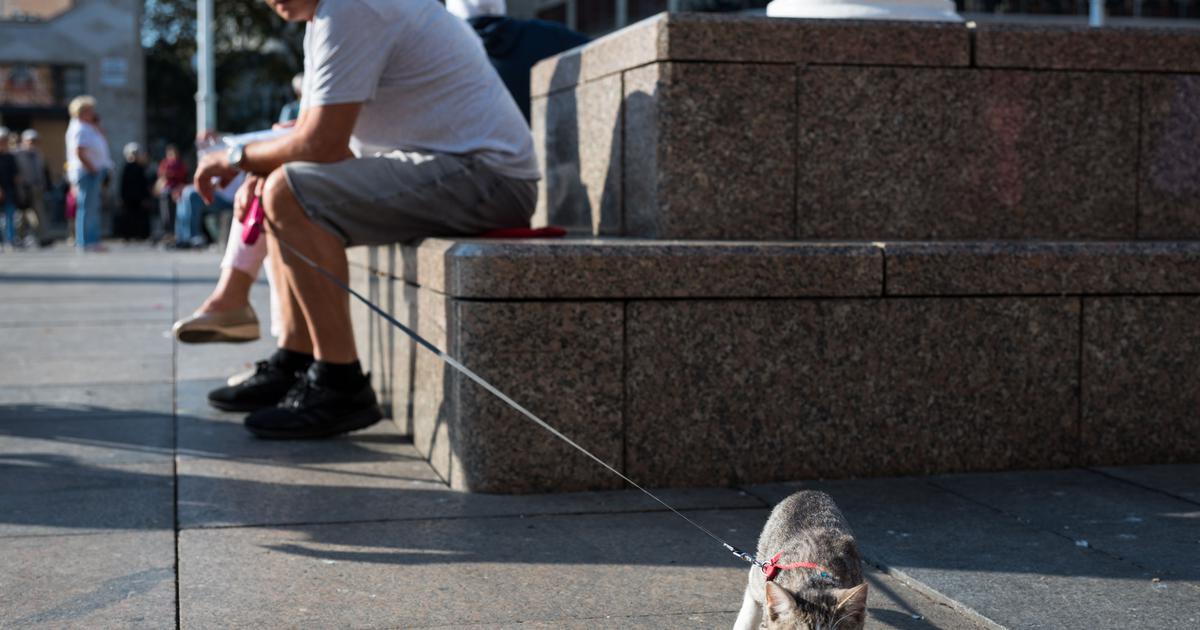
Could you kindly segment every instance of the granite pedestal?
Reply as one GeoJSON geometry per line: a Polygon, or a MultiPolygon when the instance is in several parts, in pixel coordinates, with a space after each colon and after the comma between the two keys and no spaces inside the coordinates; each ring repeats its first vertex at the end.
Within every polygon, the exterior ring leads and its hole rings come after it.
{"type": "MultiPolygon", "coordinates": [[[[430,240],[418,246],[353,250],[354,276],[367,292],[395,296],[406,324],[610,464],[641,482],[656,486],[728,485],[778,480],[1186,461],[1200,451],[1200,426],[1191,410],[1200,388],[1187,377],[1200,369],[1188,313],[1200,296],[1194,273],[1200,263],[1200,244],[1189,242],[794,242],[764,243],[638,240],[613,238],[530,241],[430,240]],[[371,260],[395,263],[365,272],[371,260]]],[[[393,416],[413,433],[415,445],[452,487],[486,493],[614,488],[621,482],[398,333],[371,323],[360,329],[360,342],[375,373],[405,376],[376,379],[393,403],[393,416]]]]}

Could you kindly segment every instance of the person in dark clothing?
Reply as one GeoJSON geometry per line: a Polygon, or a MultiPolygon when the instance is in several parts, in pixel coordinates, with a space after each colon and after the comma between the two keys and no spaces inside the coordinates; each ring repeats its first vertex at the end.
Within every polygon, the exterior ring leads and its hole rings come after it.
{"type": "Polygon", "coordinates": [[[0,205],[4,210],[5,230],[4,237],[7,244],[11,246],[16,246],[16,232],[15,225],[16,211],[18,207],[18,187],[19,183],[18,164],[15,157],[10,151],[9,143],[10,135],[8,129],[0,127],[0,205]]]}
{"type": "Polygon", "coordinates": [[[530,120],[530,70],[538,61],[586,43],[589,38],[558,23],[540,20],[523,20],[506,17],[504,0],[447,0],[446,5],[450,12],[468,22],[482,40],[490,60],[519,107],[527,122],[530,120]]]}
{"type": "Polygon", "coordinates": [[[124,239],[143,240],[150,238],[150,214],[147,207],[151,194],[151,182],[147,172],[145,154],[137,143],[129,143],[124,148],[125,163],[121,175],[120,191],[122,202],[122,214],[118,223],[117,235],[124,239]]]}

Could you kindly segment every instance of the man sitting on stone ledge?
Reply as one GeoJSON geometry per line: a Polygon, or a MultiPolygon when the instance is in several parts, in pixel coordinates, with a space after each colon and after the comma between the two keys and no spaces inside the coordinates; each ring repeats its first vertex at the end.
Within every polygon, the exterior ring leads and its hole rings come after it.
{"type": "Polygon", "coordinates": [[[250,174],[238,194],[235,211],[241,220],[253,194],[260,194],[268,220],[267,239],[284,324],[277,351],[243,383],[210,391],[209,402],[220,409],[251,412],[244,422],[249,431],[264,438],[321,438],[364,428],[382,418],[374,393],[357,360],[347,294],[280,244],[286,242],[341,279],[348,279],[345,246],[398,243],[429,236],[472,235],[499,228],[527,226],[534,207],[538,174],[531,135],[521,113],[490,64],[475,34],[434,0],[266,0],[288,22],[306,22],[302,111],[292,134],[206,156],[197,167],[195,187],[207,201],[212,199],[214,180],[229,181],[240,169],[250,174]]]}

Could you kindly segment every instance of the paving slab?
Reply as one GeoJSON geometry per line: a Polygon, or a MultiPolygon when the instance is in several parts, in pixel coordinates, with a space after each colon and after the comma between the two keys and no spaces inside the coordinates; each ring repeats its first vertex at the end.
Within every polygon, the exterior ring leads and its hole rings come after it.
{"type": "MultiPolygon", "coordinates": [[[[221,381],[180,382],[178,430],[179,514],[181,527],[336,522],[359,520],[443,518],[529,514],[629,512],[658,510],[662,507],[635,490],[521,496],[474,494],[450,490],[393,422],[385,421],[352,435],[324,441],[267,441],[254,438],[241,426],[244,414],[224,413],[208,407],[203,395],[221,381]]],[[[666,500],[685,509],[763,507],[762,502],[748,494],[727,488],[656,490],[666,500]]]]}
{"type": "Polygon", "coordinates": [[[409,440],[399,435],[391,423],[382,422],[368,429],[346,436],[324,440],[277,441],[256,439],[243,427],[244,413],[222,412],[207,405],[207,391],[224,384],[223,378],[198,381],[180,381],[177,385],[178,452],[183,457],[208,457],[231,460],[282,461],[307,464],[326,463],[366,463],[418,457],[409,451],[402,451],[409,440]]]}
{"type": "Polygon", "coordinates": [[[0,539],[0,557],[4,557],[4,570],[0,572],[0,628],[137,628],[158,629],[175,627],[174,533],[169,530],[154,532],[116,533],[95,535],[0,539]]]}
{"type": "Polygon", "coordinates": [[[1118,467],[1106,467],[1097,469],[1105,474],[1195,503],[1200,504],[1200,464],[1177,464],[1175,465],[1157,465],[1118,467]]]}
{"type": "Polygon", "coordinates": [[[1200,589],[1200,506],[1088,471],[1067,470],[942,476],[930,479],[931,483],[1040,528],[1146,569],[1157,576],[1174,578],[1190,582],[1200,589]]]}
{"type": "Polygon", "coordinates": [[[175,505],[174,479],[169,457],[162,462],[108,466],[96,466],[34,457],[23,459],[0,454],[0,538],[60,535],[117,530],[173,530],[175,505]]]}
{"type": "Polygon", "coordinates": [[[51,325],[97,323],[113,324],[127,322],[170,323],[172,315],[172,305],[169,299],[150,297],[124,301],[95,299],[85,301],[55,302],[48,304],[38,301],[0,303],[0,328],[22,328],[34,325],[51,325]]]}
{"type": "Polygon", "coordinates": [[[86,357],[98,358],[110,356],[124,357],[170,355],[172,351],[171,339],[163,335],[164,325],[131,322],[124,324],[108,324],[100,325],[88,324],[33,326],[10,331],[10,338],[5,341],[5,349],[13,355],[23,355],[28,358],[40,360],[62,357],[86,357]]]}
{"type": "MultiPolygon", "coordinates": [[[[739,608],[746,570],[700,532],[689,532],[686,525],[669,513],[443,520],[269,528],[186,530],[180,533],[181,627],[237,626],[403,628],[452,624],[496,624],[578,618],[678,614],[699,611],[734,611],[739,608]]],[[[766,513],[762,510],[692,513],[718,533],[734,529],[752,538],[766,513]]]]}
{"type": "Polygon", "coordinates": [[[866,558],[979,621],[1014,628],[1088,629],[1126,627],[1194,627],[1200,620],[1200,591],[1187,582],[1164,579],[1154,582],[1155,574],[1136,565],[1092,549],[1078,546],[1070,539],[1046,531],[915,478],[755,486],[751,491],[773,503],[803,487],[829,491],[847,516],[866,558]]]}
{"type": "Polygon", "coordinates": [[[66,462],[84,462],[94,465],[113,465],[158,462],[170,463],[173,453],[174,428],[172,417],[168,414],[129,412],[91,416],[86,410],[75,412],[54,408],[47,412],[22,412],[25,406],[0,406],[0,458],[35,461],[40,458],[50,465],[60,465],[66,462]]]}
{"type": "Polygon", "coordinates": [[[6,355],[0,363],[0,382],[7,386],[34,386],[52,383],[63,385],[86,385],[144,383],[169,383],[172,376],[173,363],[170,354],[162,354],[135,356],[94,355],[83,352],[74,356],[44,357],[13,355],[6,355]]]}
{"type": "Polygon", "coordinates": [[[129,412],[171,414],[173,410],[174,388],[170,382],[156,383],[123,383],[118,386],[104,383],[65,386],[49,384],[16,387],[0,386],[0,418],[5,418],[7,414],[31,411],[48,414],[54,416],[86,413],[91,417],[123,415],[129,412]]]}

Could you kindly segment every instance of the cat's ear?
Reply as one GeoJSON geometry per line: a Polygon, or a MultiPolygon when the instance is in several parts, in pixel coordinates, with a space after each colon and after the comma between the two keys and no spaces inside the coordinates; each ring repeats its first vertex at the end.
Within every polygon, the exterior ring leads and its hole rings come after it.
{"type": "Polygon", "coordinates": [[[774,582],[765,582],[765,602],[769,617],[773,620],[779,617],[797,610],[797,603],[793,596],[785,589],[774,582]]]}
{"type": "Polygon", "coordinates": [[[837,604],[836,608],[841,615],[848,615],[850,619],[865,620],[868,586],[865,582],[857,586],[849,589],[841,589],[834,591],[834,595],[837,599],[837,604]]]}

